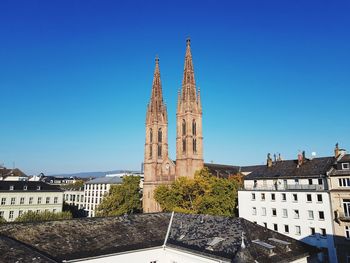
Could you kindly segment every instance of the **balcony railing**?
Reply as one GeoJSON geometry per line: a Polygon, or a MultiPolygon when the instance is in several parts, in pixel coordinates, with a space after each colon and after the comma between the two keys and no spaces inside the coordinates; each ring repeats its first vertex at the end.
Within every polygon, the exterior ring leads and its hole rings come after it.
{"type": "Polygon", "coordinates": [[[245,185],[244,190],[252,190],[271,191],[276,191],[295,190],[307,190],[320,191],[325,190],[327,189],[323,186],[325,185],[318,185],[298,184],[291,184],[285,185],[281,184],[283,185],[267,186],[246,186],[245,185]]]}

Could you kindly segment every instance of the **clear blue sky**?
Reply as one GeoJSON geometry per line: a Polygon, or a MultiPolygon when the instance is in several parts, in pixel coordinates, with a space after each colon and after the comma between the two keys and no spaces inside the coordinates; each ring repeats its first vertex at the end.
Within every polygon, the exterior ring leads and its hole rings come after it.
{"type": "Polygon", "coordinates": [[[201,89],[203,107],[204,157],[207,162],[242,165],[264,163],[267,152],[280,152],[284,158],[295,158],[299,150],[314,151],[320,156],[332,155],[335,142],[350,150],[350,14],[350,1],[298,1],[294,0],[276,1],[91,1],[24,1],[2,0],[0,4],[0,162],[11,168],[13,162],[27,173],[57,173],[119,169],[139,169],[143,160],[145,111],[151,92],[155,55],[159,54],[164,96],[168,106],[170,158],[175,159],[175,117],[177,91],[181,86],[186,36],[191,37],[196,80],[201,89]]]}

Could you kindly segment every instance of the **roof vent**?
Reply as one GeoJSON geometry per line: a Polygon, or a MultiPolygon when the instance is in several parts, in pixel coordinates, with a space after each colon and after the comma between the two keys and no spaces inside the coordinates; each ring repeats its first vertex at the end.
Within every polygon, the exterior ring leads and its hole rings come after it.
{"type": "Polygon", "coordinates": [[[12,190],[10,191],[14,190],[14,185],[10,185],[9,190],[12,190]]]}
{"type": "Polygon", "coordinates": [[[271,256],[275,255],[275,252],[274,254],[273,250],[275,247],[275,246],[259,240],[257,240],[259,239],[251,241],[253,242],[253,243],[258,245],[259,247],[268,252],[268,255],[271,256]]]}
{"type": "Polygon", "coordinates": [[[214,250],[213,247],[217,245],[223,241],[224,240],[226,239],[219,237],[214,237],[211,241],[207,243],[206,251],[207,250],[213,251],[214,250]]]}
{"type": "Polygon", "coordinates": [[[244,249],[246,247],[244,241],[244,233],[242,230],[242,234],[241,239],[242,239],[241,244],[241,248],[244,249]]]}
{"type": "Polygon", "coordinates": [[[292,243],[286,241],[274,238],[269,238],[268,240],[273,242],[276,243],[276,244],[284,247],[286,251],[287,252],[291,251],[290,247],[288,246],[292,243]]]}
{"type": "Polygon", "coordinates": [[[185,236],[185,234],[184,234],[180,235],[180,237],[176,240],[182,240],[185,236]]]}

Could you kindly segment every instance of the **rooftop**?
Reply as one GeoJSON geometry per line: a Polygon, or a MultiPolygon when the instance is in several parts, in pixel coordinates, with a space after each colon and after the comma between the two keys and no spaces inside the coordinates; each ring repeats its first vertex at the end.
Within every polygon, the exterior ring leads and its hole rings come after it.
{"type": "Polygon", "coordinates": [[[15,191],[22,191],[31,192],[35,191],[35,192],[40,191],[53,192],[51,191],[58,192],[63,191],[57,186],[48,184],[43,182],[37,181],[0,181],[0,192],[15,191]]]}
{"type": "Polygon", "coordinates": [[[118,176],[113,176],[115,177],[100,177],[89,181],[84,184],[121,184],[123,180],[122,178],[118,176]]]}

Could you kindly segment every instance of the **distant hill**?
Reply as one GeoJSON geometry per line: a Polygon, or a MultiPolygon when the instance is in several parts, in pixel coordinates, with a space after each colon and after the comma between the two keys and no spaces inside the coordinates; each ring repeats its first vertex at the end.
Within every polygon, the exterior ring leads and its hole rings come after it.
{"type": "Polygon", "coordinates": [[[124,170],[112,170],[114,171],[98,172],[82,172],[76,173],[56,174],[52,174],[49,176],[62,177],[76,177],[85,178],[94,177],[94,178],[98,177],[102,177],[108,174],[113,174],[124,173],[129,172],[127,173],[135,172],[133,173],[137,173],[140,171],[124,170]]]}

